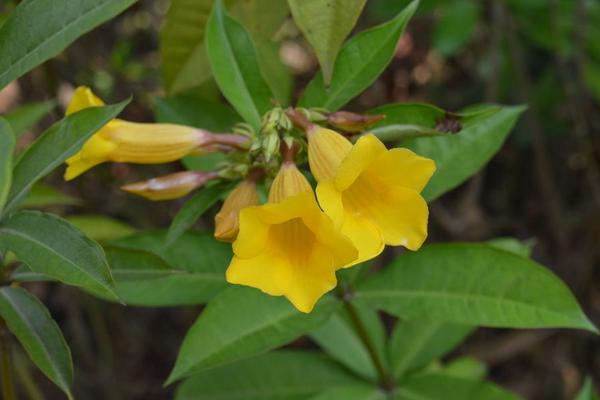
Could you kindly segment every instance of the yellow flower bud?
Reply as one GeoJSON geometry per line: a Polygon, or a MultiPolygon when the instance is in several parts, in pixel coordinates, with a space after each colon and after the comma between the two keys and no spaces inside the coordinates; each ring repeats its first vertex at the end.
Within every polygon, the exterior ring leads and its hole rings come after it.
{"type": "Polygon", "coordinates": [[[233,242],[236,238],[239,230],[239,212],[244,208],[250,206],[259,205],[259,200],[256,188],[256,183],[252,180],[248,179],[240,182],[231,192],[225,200],[221,209],[215,217],[215,230],[214,235],[217,240],[233,242]]]}
{"type": "Polygon", "coordinates": [[[125,185],[121,187],[122,190],[136,195],[141,196],[153,201],[157,201],[170,200],[185,196],[194,190],[203,185],[208,181],[217,177],[218,173],[212,172],[184,171],[150,179],[150,180],[143,181],[125,185]]]}
{"type": "MultiPolygon", "coordinates": [[[[145,164],[154,164],[171,162],[182,158],[194,152],[206,152],[235,147],[243,147],[248,144],[248,139],[237,135],[214,134],[204,130],[176,124],[148,123],[137,123],[114,119],[98,131],[85,143],[80,151],[66,161],[68,166],[64,175],[65,180],[71,180],[98,164],[109,161],[145,164]]],[[[70,104],[67,109],[67,115],[88,107],[99,106],[105,104],[86,87],[80,87],[76,91],[70,104]]]]}
{"type": "Polygon", "coordinates": [[[301,173],[293,162],[284,162],[281,167],[271,186],[269,194],[269,202],[273,203],[277,203],[281,202],[287,198],[305,192],[312,192],[312,188],[305,176],[301,173]]]}
{"type": "Polygon", "coordinates": [[[368,115],[360,114],[344,111],[338,111],[327,115],[327,121],[334,127],[344,131],[353,133],[360,132],[377,123],[384,119],[386,115],[368,115]]]}
{"type": "Polygon", "coordinates": [[[337,170],[346,156],[350,151],[352,147],[351,142],[339,133],[313,124],[307,131],[308,141],[308,155],[311,171],[318,181],[324,181],[330,179],[335,176],[337,170]]]}

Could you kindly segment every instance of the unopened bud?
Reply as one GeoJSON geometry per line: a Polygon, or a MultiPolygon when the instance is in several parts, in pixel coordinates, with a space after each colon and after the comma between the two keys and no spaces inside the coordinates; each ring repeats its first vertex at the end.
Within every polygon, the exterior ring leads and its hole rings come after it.
{"type": "Polygon", "coordinates": [[[327,115],[327,120],[329,124],[336,128],[344,131],[353,133],[360,132],[368,128],[384,119],[386,115],[368,115],[360,114],[344,111],[338,111],[327,115]]]}
{"type": "Polygon", "coordinates": [[[279,135],[275,132],[273,132],[264,137],[263,142],[263,152],[265,159],[267,163],[277,154],[278,154],[280,145],[280,140],[279,135]]]}
{"type": "Polygon", "coordinates": [[[244,208],[259,204],[259,199],[256,187],[256,183],[252,180],[248,179],[240,182],[231,192],[225,200],[221,209],[215,217],[215,229],[214,235],[217,240],[233,242],[235,240],[239,231],[239,212],[244,208]]]}
{"type": "Polygon", "coordinates": [[[219,176],[216,172],[207,172],[185,171],[154,178],[148,180],[125,185],[121,187],[122,190],[136,195],[141,196],[153,201],[157,201],[170,200],[185,196],[194,190],[202,186],[207,182],[219,176]]]}

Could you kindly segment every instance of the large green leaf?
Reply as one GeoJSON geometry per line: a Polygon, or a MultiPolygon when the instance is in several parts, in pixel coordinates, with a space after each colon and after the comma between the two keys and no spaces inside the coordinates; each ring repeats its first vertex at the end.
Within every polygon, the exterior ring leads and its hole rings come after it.
{"type": "Polygon", "coordinates": [[[580,390],[577,394],[575,400],[596,400],[599,398],[598,397],[594,392],[593,380],[589,375],[585,380],[583,385],[580,390]]]}
{"type": "Polygon", "coordinates": [[[73,369],[70,351],[66,342],[58,326],[51,316],[46,308],[39,300],[24,289],[4,286],[0,290],[0,315],[10,330],[18,339],[29,355],[31,359],[40,369],[44,374],[66,393],[69,399],[73,398],[70,391],[73,379],[73,369]]]}
{"type": "Polygon", "coordinates": [[[332,386],[346,384],[352,382],[355,378],[335,363],[318,353],[302,351],[288,351],[284,350],[265,354],[201,372],[184,381],[179,387],[174,400],[303,400],[313,394],[332,386]]]}
{"type": "Polygon", "coordinates": [[[471,326],[447,323],[423,319],[399,320],[390,339],[389,346],[390,361],[394,377],[398,378],[411,371],[418,370],[449,352],[474,330],[471,326]]]}
{"type": "Polygon", "coordinates": [[[4,119],[0,117],[0,216],[2,212],[11,187],[12,177],[12,166],[13,154],[15,146],[15,139],[13,131],[8,123],[4,119]]]}
{"type": "Polygon", "coordinates": [[[135,233],[136,229],[121,221],[107,217],[98,215],[74,215],[66,217],[67,222],[68,221],[82,231],[85,235],[94,240],[102,243],[111,241],[126,237],[135,233]]]}
{"type": "Polygon", "coordinates": [[[212,5],[213,0],[171,0],[170,7],[160,32],[160,50],[162,63],[162,75],[167,92],[173,93],[200,85],[211,76],[211,72],[204,44],[205,29],[212,5]]]}
{"type": "Polygon", "coordinates": [[[288,0],[289,5],[295,22],[302,31],[304,35],[315,51],[323,72],[323,78],[326,86],[330,83],[337,54],[344,41],[355,25],[367,0],[288,0]]]}
{"type": "Polygon", "coordinates": [[[379,388],[365,383],[356,383],[348,385],[333,387],[317,395],[310,398],[310,400],[385,400],[388,398],[385,392],[379,388]]]}
{"type": "Polygon", "coordinates": [[[42,273],[68,284],[81,287],[116,299],[113,285],[113,281],[104,252],[101,247],[68,222],[54,215],[35,211],[20,211],[11,215],[0,224],[0,247],[4,247],[16,254],[19,260],[28,265],[33,271],[42,273]]]}
{"type": "Polygon", "coordinates": [[[52,171],[69,157],[79,150],[85,141],[103,126],[118,115],[130,100],[104,107],[96,107],[85,109],[70,115],[55,124],[42,134],[20,157],[16,162],[13,172],[13,183],[8,198],[6,209],[13,209],[25,197],[32,185],[52,171]]]}
{"type": "Polygon", "coordinates": [[[585,316],[567,286],[548,270],[532,261],[509,252],[486,245],[474,244],[451,244],[447,245],[429,245],[414,253],[407,253],[399,257],[385,269],[371,277],[357,288],[356,300],[405,318],[427,318],[478,326],[529,328],[555,327],[578,328],[595,331],[595,327],[585,316]]]}
{"type": "Polygon", "coordinates": [[[417,7],[419,1],[412,1],[403,11],[390,21],[360,33],[348,41],[340,51],[335,64],[331,83],[328,87],[323,78],[323,74],[319,72],[308,85],[299,103],[303,107],[322,107],[334,111],[341,107],[373,83],[386,67],[392,59],[399,39],[407,24],[417,7]]]}
{"type": "Polygon", "coordinates": [[[214,132],[230,132],[236,123],[241,121],[241,117],[229,107],[227,105],[192,94],[185,93],[173,96],[165,97],[160,97],[155,99],[155,115],[158,122],[179,124],[191,126],[208,130],[214,132]]]}
{"type": "Polygon", "coordinates": [[[172,222],[167,233],[166,244],[170,245],[195,223],[206,211],[218,201],[224,192],[228,190],[230,183],[217,184],[202,188],[185,203],[178,212],[172,222]]]}
{"type": "Polygon", "coordinates": [[[117,283],[117,292],[118,290],[118,283],[131,281],[135,282],[152,280],[163,277],[184,272],[173,268],[162,258],[152,253],[142,250],[122,248],[109,246],[105,248],[106,255],[114,278],[117,283]]]}
{"type": "MultiPolygon", "coordinates": [[[[214,0],[172,0],[160,34],[160,46],[162,61],[162,74],[167,92],[174,93],[197,87],[207,80],[212,74],[205,45],[206,25],[214,0]]],[[[226,0],[225,4],[234,17],[247,28],[260,55],[258,62],[263,70],[265,78],[280,101],[289,97],[285,72],[281,70],[281,62],[278,57],[269,56],[271,38],[282,23],[288,12],[286,0],[226,0]]]]}
{"type": "Polygon", "coordinates": [[[298,311],[283,297],[271,297],[253,288],[231,287],[214,298],[189,330],[180,349],[176,364],[168,380],[168,384],[205,369],[221,365],[262,353],[287,343],[324,323],[339,304],[333,297],[325,297],[309,315],[298,311]]]}
{"type": "Polygon", "coordinates": [[[40,119],[50,112],[55,105],[55,101],[46,101],[42,102],[34,103],[24,105],[4,116],[4,117],[12,127],[16,137],[20,136],[33,126],[38,123],[40,119]]]}
{"type": "Polygon", "coordinates": [[[432,106],[423,104],[390,104],[370,111],[370,113],[385,114],[386,118],[378,127],[390,125],[403,125],[410,124],[430,129],[441,128],[450,121],[456,121],[460,130],[456,133],[448,133],[442,136],[420,137],[403,141],[401,145],[409,148],[421,156],[432,158],[436,163],[437,170],[422,194],[426,199],[432,200],[459,185],[482,168],[500,148],[508,135],[516,123],[519,116],[526,108],[519,106],[506,107],[494,106],[484,107],[475,112],[459,114],[450,116],[442,110],[432,106]]]}
{"type": "Polygon", "coordinates": [[[273,96],[268,85],[263,78],[257,59],[257,53],[248,32],[241,24],[226,14],[222,0],[216,0],[207,25],[206,47],[214,77],[224,95],[243,118],[257,130],[260,125],[262,115],[272,107],[271,100],[273,96]]]}
{"type": "Polygon", "coordinates": [[[216,241],[210,234],[191,232],[185,233],[169,246],[165,246],[166,232],[160,232],[142,233],[114,242],[113,246],[121,248],[139,250],[151,253],[162,259],[172,268],[181,272],[167,275],[150,280],[140,281],[116,281],[116,291],[123,300],[128,304],[148,306],[167,306],[205,303],[210,300],[227,286],[225,279],[225,271],[231,257],[231,248],[229,244],[216,241]]]}
{"type": "Polygon", "coordinates": [[[90,30],[117,15],[136,1],[134,0],[24,0],[16,9],[0,29],[0,89],[38,65],[57,55],[76,39],[90,30]]]}
{"type": "Polygon", "coordinates": [[[398,388],[394,394],[393,400],[437,400],[441,399],[448,400],[517,400],[519,397],[489,382],[473,380],[449,376],[441,374],[427,374],[408,378],[398,383],[398,388]]]}
{"type": "Polygon", "coordinates": [[[40,182],[33,185],[27,195],[18,205],[22,208],[42,208],[50,206],[58,206],[56,205],[68,206],[81,205],[82,201],[78,198],[62,192],[53,187],[40,182]]]}
{"type": "Polygon", "coordinates": [[[375,350],[380,361],[387,364],[385,345],[385,329],[377,313],[369,308],[353,305],[353,315],[349,314],[347,309],[342,309],[337,313],[333,314],[326,323],[310,333],[310,337],[334,358],[356,373],[373,381],[377,381],[378,373],[371,356],[360,335],[365,333],[371,345],[375,350]],[[353,318],[357,319],[364,332],[358,333],[356,322],[353,318]]]}

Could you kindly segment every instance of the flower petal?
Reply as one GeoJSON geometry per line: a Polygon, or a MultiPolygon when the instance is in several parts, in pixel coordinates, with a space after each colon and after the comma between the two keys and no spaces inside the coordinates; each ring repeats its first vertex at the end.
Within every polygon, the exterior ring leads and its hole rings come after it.
{"type": "Polygon", "coordinates": [[[373,173],[385,184],[409,188],[421,193],[436,169],[434,160],[419,156],[410,150],[405,148],[394,148],[380,155],[371,165],[368,169],[368,173],[373,173]]]}
{"type": "Polygon", "coordinates": [[[420,248],[427,236],[428,212],[427,204],[421,195],[412,189],[400,188],[394,188],[390,191],[387,203],[379,203],[378,207],[373,209],[377,211],[369,214],[369,218],[377,227],[381,232],[386,244],[395,246],[401,245],[411,250],[416,250],[420,248]]]}
{"type": "Polygon", "coordinates": [[[377,158],[385,154],[387,150],[384,144],[377,138],[374,135],[370,134],[361,137],[352,148],[338,169],[334,179],[337,190],[344,190],[352,184],[364,170],[368,168],[377,158]]]}
{"type": "Polygon", "coordinates": [[[353,244],[358,250],[358,257],[351,263],[343,268],[346,268],[355,265],[373,258],[380,254],[383,250],[385,246],[384,240],[380,231],[376,226],[367,219],[363,217],[354,215],[347,213],[342,226],[341,232],[351,240],[353,244]]]}
{"type": "Polygon", "coordinates": [[[103,106],[106,104],[94,94],[89,87],[81,86],[76,89],[70,102],[65,113],[69,115],[76,112],[86,108],[103,106]]]}

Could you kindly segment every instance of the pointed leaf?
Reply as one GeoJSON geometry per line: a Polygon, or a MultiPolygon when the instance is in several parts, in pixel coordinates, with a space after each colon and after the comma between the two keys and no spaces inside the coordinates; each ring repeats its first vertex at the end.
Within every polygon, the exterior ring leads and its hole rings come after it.
{"type": "Polygon", "coordinates": [[[0,246],[8,249],[16,254],[17,258],[27,264],[33,271],[44,273],[67,284],[82,287],[93,291],[97,291],[113,298],[117,298],[113,286],[113,281],[104,252],[101,247],[68,222],[54,215],[35,211],[21,211],[11,215],[0,224],[0,246]]]}
{"type": "Polygon", "coordinates": [[[57,55],[76,39],[97,26],[119,14],[135,2],[134,0],[26,0],[20,3],[4,24],[0,28],[0,89],[38,65],[57,55]]]}
{"type": "Polygon", "coordinates": [[[166,241],[167,246],[171,244],[195,223],[208,209],[214,205],[229,188],[232,185],[228,182],[217,184],[202,188],[189,199],[181,208],[176,215],[171,224],[168,231],[166,241]]]}
{"type": "MultiPolygon", "coordinates": [[[[346,309],[342,309],[337,313],[333,314],[326,323],[310,333],[310,337],[321,347],[335,359],[343,364],[356,373],[376,382],[378,374],[368,349],[364,346],[363,339],[357,334],[357,329],[346,309]]],[[[372,346],[376,349],[379,359],[386,363],[385,340],[385,329],[378,315],[375,311],[363,306],[353,305],[361,324],[365,329],[372,346]]]]}
{"type": "Polygon", "coordinates": [[[390,338],[389,347],[390,360],[394,377],[399,378],[408,372],[420,369],[435,360],[442,357],[460,343],[473,331],[473,327],[465,325],[447,323],[422,319],[399,320],[390,338]]]}
{"type": "Polygon", "coordinates": [[[289,5],[295,22],[315,51],[323,72],[324,82],[327,86],[331,81],[332,73],[337,54],[344,41],[355,25],[366,3],[366,0],[288,0],[289,5]]]}
{"type": "Polygon", "coordinates": [[[183,382],[177,390],[175,400],[284,400],[304,400],[308,396],[335,385],[347,384],[356,379],[337,364],[318,353],[283,350],[269,353],[223,366],[200,372],[183,382]]]}
{"type": "Polygon", "coordinates": [[[2,118],[0,118],[0,214],[1,216],[11,186],[12,178],[12,166],[13,154],[15,146],[15,138],[12,130],[9,124],[2,118]]]}
{"type": "Polygon", "coordinates": [[[72,196],[62,192],[53,187],[40,182],[33,185],[25,198],[19,203],[19,207],[24,208],[42,208],[50,206],[63,205],[61,206],[72,205],[81,205],[82,201],[78,198],[72,196]]]}
{"type": "Polygon", "coordinates": [[[105,250],[108,261],[117,286],[117,293],[119,289],[118,283],[123,282],[130,282],[151,281],[174,274],[181,273],[185,271],[175,269],[160,257],[147,251],[114,247],[108,246],[105,250]]]}
{"type": "Polygon", "coordinates": [[[328,297],[322,299],[310,314],[300,313],[283,297],[271,297],[253,288],[231,287],[220,294],[212,300],[188,332],[180,349],[176,364],[168,380],[171,383],[183,377],[191,375],[204,369],[211,368],[262,353],[285,344],[324,323],[339,304],[335,299],[328,297]]]}
{"type": "Polygon", "coordinates": [[[395,400],[463,400],[467,399],[488,400],[517,400],[519,397],[489,382],[485,382],[455,377],[439,374],[427,374],[408,378],[400,382],[393,398],[395,400]]]}
{"type": "Polygon", "coordinates": [[[189,232],[185,233],[169,246],[165,246],[166,232],[151,232],[138,234],[115,242],[112,245],[121,248],[149,252],[163,260],[171,267],[181,272],[143,281],[116,281],[116,292],[127,304],[147,306],[170,306],[206,303],[228,286],[225,280],[225,271],[231,257],[231,246],[226,243],[218,242],[209,233],[189,232]]]}
{"type": "Polygon", "coordinates": [[[121,221],[103,216],[95,215],[76,215],[65,218],[68,221],[79,229],[87,236],[93,240],[103,243],[126,237],[135,233],[136,229],[121,221]]]}
{"type": "Polygon", "coordinates": [[[10,287],[0,287],[0,315],[7,325],[9,330],[16,336],[29,355],[32,361],[37,365],[40,370],[72,399],[70,390],[73,379],[73,369],[70,351],[66,342],[58,326],[51,316],[46,308],[38,299],[22,288],[10,287]]]}
{"type": "Polygon", "coordinates": [[[586,329],[595,332],[596,328],[585,316],[568,287],[550,271],[534,262],[509,252],[486,245],[476,244],[425,245],[419,252],[403,254],[384,270],[374,275],[357,288],[356,300],[407,319],[419,317],[478,326],[529,328],[557,327],[586,329]]]}
{"type": "Polygon", "coordinates": [[[12,127],[16,137],[19,137],[35,125],[56,106],[54,101],[45,101],[43,102],[33,103],[24,105],[12,112],[5,115],[4,117],[11,126],[12,127]]]}
{"type": "Polygon", "coordinates": [[[458,132],[428,137],[417,137],[400,142],[402,147],[406,147],[425,157],[432,158],[436,163],[437,169],[423,193],[424,197],[430,201],[459,185],[482,168],[500,148],[516,123],[520,114],[526,109],[521,106],[490,106],[484,107],[475,112],[454,114],[449,119],[447,113],[439,108],[423,104],[390,104],[369,111],[370,113],[385,114],[386,118],[376,129],[397,124],[411,124],[430,129],[436,129],[450,121],[458,128],[458,132]],[[469,157],[463,156],[469,153],[469,157]]]}
{"type": "Polygon", "coordinates": [[[310,400],[385,400],[388,398],[385,392],[379,388],[365,383],[355,383],[349,385],[334,387],[327,390],[317,395],[310,398],[310,400]]]}
{"type": "Polygon", "coordinates": [[[575,400],[596,400],[600,397],[594,393],[593,379],[589,376],[587,376],[585,380],[583,385],[580,390],[577,394],[575,400]]]}
{"type": "Polygon", "coordinates": [[[406,26],[416,9],[419,1],[412,1],[403,11],[390,21],[360,33],[349,40],[340,51],[335,62],[331,84],[327,86],[322,73],[318,72],[307,87],[299,103],[302,107],[321,107],[334,111],[340,108],[373,83],[384,70],[392,59],[396,49],[398,41],[406,26]]]}
{"type": "Polygon", "coordinates": [[[243,118],[257,130],[260,126],[262,115],[272,107],[271,101],[273,97],[269,87],[262,76],[260,67],[257,60],[257,53],[249,34],[241,24],[226,14],[222,0],[216,0],[207,25],[206,47],[214,77],[224,95],[243,118]]]}
{"type": "Polygon", "coordinates": [[[104,107],[95,107],[82,110],[67,117],[56,123],[41,135],[17,160],[13,170],[13,183],[8,197],[7,210],[13,209],[26,195],[33,184],[48,174],[68,158],[80,149],[84,142],[103,126],[118,115],[130,100],[104,107]]]}

